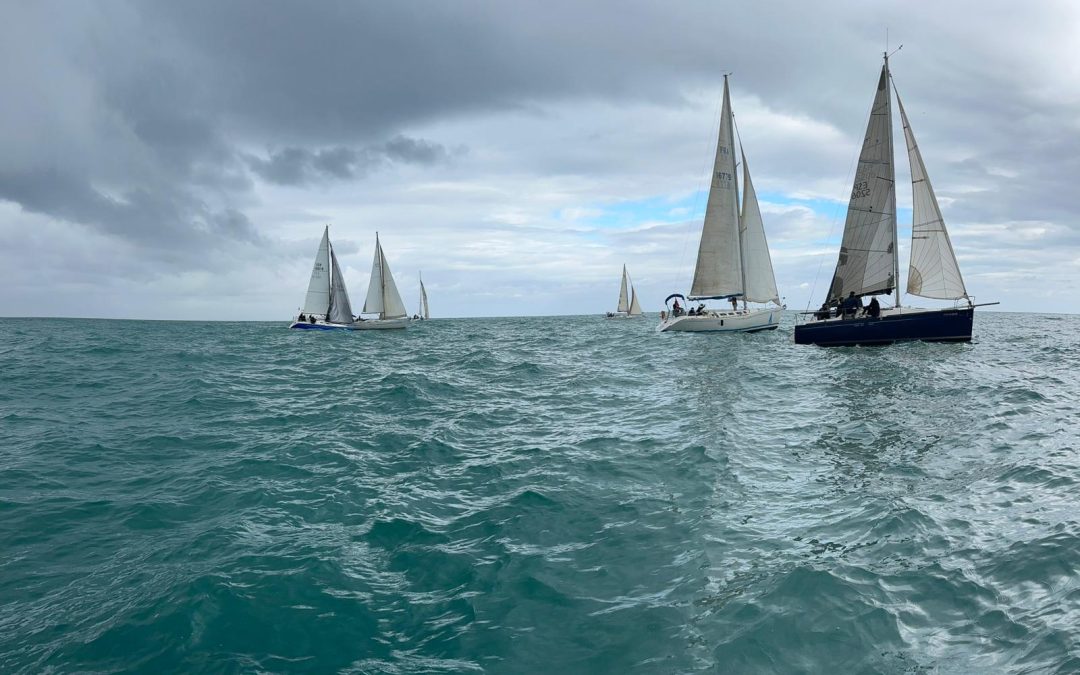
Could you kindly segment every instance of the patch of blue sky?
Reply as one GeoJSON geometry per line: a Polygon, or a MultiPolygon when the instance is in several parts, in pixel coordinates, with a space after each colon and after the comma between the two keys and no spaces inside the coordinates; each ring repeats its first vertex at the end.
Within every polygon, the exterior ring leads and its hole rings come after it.
{"type": "Polygon", "coordinates": [[[703,217],[705,206],[705,196],[692,194],[679,197],[657,196],[643,199],[588,205],[580,208],[560,210],[556,215],[558,219],[603,229],[623,229],[635,227],[654,222],[676,222],[703,217]]]}

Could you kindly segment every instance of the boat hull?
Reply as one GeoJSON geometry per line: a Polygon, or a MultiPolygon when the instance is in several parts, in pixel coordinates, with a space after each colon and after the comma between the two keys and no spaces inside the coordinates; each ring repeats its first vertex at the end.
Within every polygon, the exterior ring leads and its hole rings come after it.
{"type": "Polygon", "coordinates": [[[705,316],[690,316],[666,317],[657,328],[657,332],[753,332],[778,329],[782,310],[778,308],[748,311],[746,312],[721,312],[711,311],[705,316]]]}
{"type": "Polygon", "coordinates": [[[404,329],[408,327],[410,319],[404,317],[396,319],[377,319],[365,320],[354,324],[354,330],[381,330],[404,329]]]}
{"type": "Polygon", "coordinates": [[[608,315],[605,315],[604,319],[635,319],[644,318],[644,314],[631,315],[625,314],[612,314],[608,315]]]}
{"type": "Polygon", "coordinates": [[[331,331],[340,330],[356,330],[354,324],[346,324],[326,323],[320,322],[316,323],[302,322],[293,322],[289,327],[290,329],[305,330],[331,331]]]}
{"type": "Polygon", "coordinates": [[[939,310],[927,310],[890,312],[877,318],[865,317],[846,319],[816,320],[794,326],[794,340],[796,344],[813,344],[825,346],[881,345],[907,341],[952,342],[966,342],[971,341],[974,307],[964,307],[939,310]]]}

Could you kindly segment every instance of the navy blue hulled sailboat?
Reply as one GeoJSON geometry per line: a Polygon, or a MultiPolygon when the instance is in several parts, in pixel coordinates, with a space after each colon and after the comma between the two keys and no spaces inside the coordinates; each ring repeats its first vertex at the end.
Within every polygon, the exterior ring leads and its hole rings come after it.
{"type": "Polygon", "coordinates": [[[826,301],[822,308],[794,327],[795,343],[828,346],[883,344],[912,340],[962,342],[971,340],[975,304],[966,290],[938,203],[898,93],[897,98],[907,145],[913,185],[913,228],[907,293],[918,296],[956,301],[956,306],[944,309],[901,308],[900,302],[890,88],[891,81],[886,54],[853,185],[838,262],[826,301]],[[874,298],[871,309],[863,310],[861,297],[895,294],[895,307],[881,309],[874,298]]]}

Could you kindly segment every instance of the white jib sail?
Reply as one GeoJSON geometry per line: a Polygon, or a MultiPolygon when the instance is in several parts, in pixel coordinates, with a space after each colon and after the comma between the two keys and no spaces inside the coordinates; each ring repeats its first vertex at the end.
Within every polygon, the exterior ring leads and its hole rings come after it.
{"type": "Polygon", "coordinates": [[[303,308],[302,313],[320,315],[326,315],[330,304],[330,277],[328,225],[324,231],[315,259],[303,308]]]}
{"type": "Polygon", "coordinates": [[[738,230],[738,193],[734,152],[733,124],[727,78],[725,75],[722,112],[716,152],[702,233],[690,295],[691,298],[735,295],[743,293],[738,230]]]}
{"type": "Polygon", "coordinates": [[[429,312],[428,300],[425,288],[421,277],[420,282],[421,307],[420,316],[424,319],[430,319],[429,312]]]}
{"type": "Polygon", "coordinates": [[[909,294],[938,299],[960,299],[968,296],[936,197],[928,177],[923,160],[898,93],[897,100],[902,119],[911,170],[913,193],[913,218],[911,256],[909,268],[907,290],[909,294]]]}
{"type": "Polygon", "coordinates": [[[353,319],[351,305],[337,258],[335,253],[331,247],[330,252],[332,265],[330,301],[328,312],[328,320],[335,323],[351,323],[353,319]]]}
{"type": "Polygon", "coordinates": [[[631,299],[629,311],[629,316],[638,316],[642,314],[642,311],[639,304],[638,300],[638,296],[636,294],[636,289],[635,291],[631,285],[631,299]]]}
{"type": "Polygon", "coordinates": [[[744,179],[742,214],[740,221],[743,256],[745,287],[744,296],[747,301],[764,303],[771,301],[780,304],[770,255],[759,206],[744,151],[742,157],[744,179]]]}
{"type": "Polygon", "coordinates": [[[850,292],[860,295],[887,291],[896,287],[895,271],[897,266],[895,195],[891,115],[888,81],[888,66],[886,62],[882,69],[852,189],[839,258],[828,296],[830,301],[846,298],[850,292]]]}
{"type": "Polygon", "coordinates": [[[378,313],[381,319],[407,317],[407,311],[394,281],[377,235],[375,253],[369,287],[364,306],[364,313],[378,313]]]}
{"type": "Polygon", "coordinates": [[[618,303],[616,312],[628,312],[629,308],[627,284],[627,274],[625,264],[623,265],[622,275],[618,303]]]}

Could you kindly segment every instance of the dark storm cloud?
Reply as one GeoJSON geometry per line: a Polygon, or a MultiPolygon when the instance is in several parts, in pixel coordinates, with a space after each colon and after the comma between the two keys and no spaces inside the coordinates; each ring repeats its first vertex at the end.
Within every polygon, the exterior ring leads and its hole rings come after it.
{"type": "Polygon", "coordinates": [[[339,147],[317,150],[292,147],[270,153],[266,159],[249,155],[246,160],[254,172],[265,180],[280,185],[300,185],[332,179],[345,180],[364,177],[369,173],[392,163],[420,165],[431,165],[447,160],[451,154],[442,145],[421,139],[416,139],[399,135],[380,145],[356,150],[346,147],[339,147]]]}

